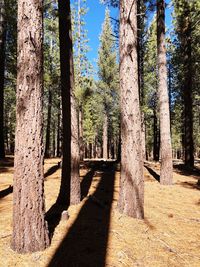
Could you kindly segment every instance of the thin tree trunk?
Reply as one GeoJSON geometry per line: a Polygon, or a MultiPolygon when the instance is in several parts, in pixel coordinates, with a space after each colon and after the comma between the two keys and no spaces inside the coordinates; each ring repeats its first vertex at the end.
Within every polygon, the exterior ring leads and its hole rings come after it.
{"type": "Polygon", "coordinates": [[[47,226],[45,219],[44,179],[43,168],[43,142],[42,138],[43,134],[42,128],[43,122],[42,110],[43,98],[42,46],[43,40],[42,25],[42,0],[34,1],[33,5],[31,1],[19,0],[18,3],[18,67],[17,82],[16,129],[15,155],[14,166],[15,170],[14,174],[13,193],[13,225],[12,248],[19,253],[24,253],[37,251],[45,249],[49,244],[49,240],[47,226]]]}
{"type": "Polygon", "coordinates": [[[157,119],[156,104],[153,111],[154,115],[153,116],[153,160],[155,161],[159,161],[160,148],[159,135],[158,123],[157,119]]]}
{"type": "Polygon", "coordinates": [[[5,5],[4,0],[0,0],[0,158],[4,158],[5,156],[4,137],[4,82],[5,62],[5,5]]]}
{"type": "Polygon", "coordinates": [[[106,113],[104,115],[103,131],[103,157],[105,160],[108,159],[108,117],[106,113]]]}
{"type": "Polygon", "coordinates": [[[83,135],[83,114],[82,109],[83,108],[79,107],[79,138],[80,154],[80,161],[83,161],[84,157],[84,150],[83,135]]]}
{"type": "Polygon", "coordinates": [[[160,179],[160,183],[164,185],[172,185],[173,176],[172,153],[171,141],[170,126],[169,100],[167,81],[167,63],[166,59],[165,36],[165,0],[157,0],[157,38],[158,60],[158,94],[159,104],[160,126],[160,142],[161,164],[160,179]]]}
{"type": "Polygon", "coordinates": [[[78,118],[76,108],[74,93],[74,78],[73,61],[72,40],[71,23],[70,2],[69,0],[65,1],[59,0],[58,2],[59,14],[59,27],[60,49],[61,75],[61,84],[62,106],[63,134],[63,153],[62,174],[60,191],[57,202],[60,204],[67,206],[70,204],[76,204],[80,202],[80,191],[79,168],[79,151],[78,128],[78,118]]]}
{"type": "Polygon", "coordinates": [[[139,219],[144,218],[144,192],[143,169],[142,147],[141,142],[141,121],[139,103],[138,71],[137,56],[137,2],[130,0],[122,0],[120,3],[120,77],[121,99],[121,138],[122,142],[121,167],[120,189],[118,206],[120,211],[132,217],[139,218],[139,219]]]}
{"type": "Polygon", "coordinates": [[[59,157],[60,157],[60,102],[58,106],[58,110],[57,113],[58,111],[57,118],[57,139],[56,144],[57,142],[56,146],[57,150],[56,148],[56,156],[59,157]]]}
{"type": "Polygon", "coordinates": [[[56,155],[56,133],[55,120],[53,124],[53,128],[52,143],[52,156],[55,157],[56,155]]]}
{"type": "Polygon", "coordinates": [[[51,88],[49,88],[48,105],[47,119],[46,136],[45,154],[45,158],[49,158],[50,156],[50,139],[51,123],[51,118],[52,102],[52,95],[51,88]]]}

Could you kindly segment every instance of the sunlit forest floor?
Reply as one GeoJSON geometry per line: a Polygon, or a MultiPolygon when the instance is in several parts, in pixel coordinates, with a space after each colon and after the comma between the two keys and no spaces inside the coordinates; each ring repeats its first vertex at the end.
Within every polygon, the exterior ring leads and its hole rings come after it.
{"type": "MultiPolygon", "coordinates": [[[[167,187],[161,186],[155,178],[159,179],[159,164],[146,162],[144,170],[145,174],[145,221],[136,220],[121,214],[117,211],[117,203],[119,187],[119,166],[115,166],[111,163],[107,164],[99,164],[95,167],[92,163],[83,165],[81,169],[81,185],[83,198],[80,204],[69,208],[69,219],[55,222],[51,226],[51,230],[54,231],[50,247],[44,251],[27,255],[19,255],[10,249],[10,242],[12,230],[12,186],[13,166],[13,159],[9,158],[0,164],[0,266],[39,267],[47,266],[70,267],[133,267],[137,266],[148,267],[156,267],[175,266],[179,267],[200,266],[200,188],[196,185],[198,177],[198,172],[188,172],[179,165],[174,169],[174,185],[167,187]]],[[[60,159],[47,159],[45,163],[45,179],[46,211],[50,209],[55,202],[60,187],[60,169],[56,166],[60,159]]]]}

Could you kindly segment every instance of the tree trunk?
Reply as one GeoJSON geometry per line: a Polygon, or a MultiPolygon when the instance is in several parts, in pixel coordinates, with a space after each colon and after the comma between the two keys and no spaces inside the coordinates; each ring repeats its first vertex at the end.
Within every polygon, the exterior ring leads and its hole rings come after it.
{"type": "Polygon", "coordinates": [[[159,161],[160,153],[160,142],[159,133],[157,117],[156,106],[155,104],[153,112],[154,113],[153,118],[153,160],[155,161],[159,161]]]}
{"type": "Polygon", "coordinates": [[[4,82],[5,62],[5,5],[4,0],[0,0],[0,158],[4,158],[5,156],[4,137],[4,82]]]}
{"type": "Polygon", "coordinates": [[[108,158],[108,117],[106,113],[104,115],[103,131],[103,157],[106,161],[108,158]]]}
{"type": "Polygon", "coordinates": [[[121,172],[120,187],[119,200],[118,204],[120,212],[124,213],[132,217],[141,219],[144,218],[144,191],[143,168],[142,148],[141,139],[141,121],[139,103],[138,71],[137,56],[137,5],[136,1],[128,0],[122,0],[120,3],[120,77],[121,99],[121,138],[122,144],[121,148],[122,152],[121,157],[121,172]]]}
{"type": "Polygon", "coordinates": [[[57,118],[57,139],[56,144],[57,142],[56,147],[56,156],[58,157],[62,156],[60,154],[60,114],[61,116],[60,111],[60,102],[58,106],[58,110],[57,113],[58,111],[57,118]]]}
{"type": "Polygon", "coordinates": [[[166,59],[165,36],[165,0],[157,0],[157,39],[158,61],[158,94],[159,104],[160,126],[160,142],[161,164],[160,179],[160,183],[164,185],[172,185],[173,176],[172,153],[170,127],[169,99],[167,80],[167,63],[166,59]]]}
{"type": "Polygon", "coordinates": [[[43,122],[42,110],[43,98],[42,43],[43,39],[42,8],[42,0],[35,1],[32,5],[30,1],[18,0],[18,63],[17,86],[16,122],[16,131],[15,154],[14,166],[15,170],[14,174],[13,191],[13,225],[12,248],[19,253],[33,252],[45,249],[49,244],[47,225],[45,221],[44,179],[43,168],[43,142],[42,138],[43,134],[42,128],[43,122]]]}
{"type": "Polygon", "coordinates": [[[50,156],[50,139],[51,123],[51,118],[52,102],[52,95],[51,88],[49,88],[48,105],[47,119],[46,136],[45,154],[45,158],[49,158],[50,156]]]}
{"type": "Polygon", "coordinates": [[[83,114],[82,109],[83,108],[79,107],[79,138],[80,154],[80,161],[83,161],[84,157],[84,150],[83,135],[83,114]]]}
{"type": "Polygon", "coordinates": [[[76,108],[74,93],[74,78],[73,61],[72,40],[71,21],[70,2],[69,0],[65,1],[59,0],[58,2],[59,14],[59,27],[60,49],[61,75],[61,91],[62,101],[63,145],[63,153],[62,174],[60,191],[57,202],[62,205],[68,206],[70,204],[76,204],[80,202],[80,191],[79,168],[79,151],[78,128],[78,118],[76,108]]]}
{"type": "Polygon", "coordinates": [[[56,155],[56,129],[55,120],[53,124],[52,137],[52,156],[55,157],[56,155]]]}

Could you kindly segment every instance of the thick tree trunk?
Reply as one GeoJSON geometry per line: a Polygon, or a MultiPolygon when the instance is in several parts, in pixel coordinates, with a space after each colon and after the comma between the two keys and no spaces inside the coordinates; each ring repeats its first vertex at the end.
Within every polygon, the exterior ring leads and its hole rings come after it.
{"type": "Polygon", "coordinates": [[[165,0],[157,0],[157,38],[158,60],[158,94],[159,104],[160,126],[160,142],[161,164],[160,179],[160,183],[164,185],[172,185],[173,176],[172,153],[171,141],[170,126],[169,100],[168,92],[167,79],[167,63],[166,59],[165,36],[165,0]]]}
{"type": "Polygon", "coordinates": [[[185,15],[183,19],[184,22],[182,26],[183,31],[182,36],[181,43],[182,41],[183,56],[184,64],[183,62],[184,70],[184,82],[183,87],[184,109],[184,144],[185,156],[184,161],[185,159],[185,165],[189,167],[194,167],[194,154],[193,131],[193,112],[192,105],[193,107],[192,98],[192,60],[191,35],[192,30],[191,27],[191,15],[189,10],[188,3],[186,3],[185,11],[185,15]]]}
{"type": "Polygon", "coordinates": [[[50,139],[51,123],[51,118],[52,102],[52,95],[51,88],[49,88],[48,105],[47,119],[46,136],[45,154],[45,158],[49,158],[50,156],[50,139]]]}
{"type": "Polygon", "coordinates": [[[78,118],[76,108],[74,93],[74,78],[73,61],[72,40],[71,23],[70,2],[69,0],[65,1],[60,0],[58,1],[59,13],[59,27],[60,49],[61,75],[61,84],[62,106],[63,135],[63,153],[62,174],[60,191],[57,203],[67,206],[70,204],[76,204],[80,202],[80,191],[79,168],[79,151],[78,128],[78,118]]]}
{"type": "Polygon", "coordinates": [[[43,158],[43,142],[42,138],[43,134],[42,127],[43,123],[42,108],[43,89],[42,56],[42,43],[43,39],[42,26],[42,0],[34,1],[33,5],[31,1],[18,0],[18,67],[17,82],[16,129],[15,155],[14,166],[15,167],[13,189],[13,225],[12,248],[19,253],[24,253],[37,251],[45,249],[49,244],[49,240],[47,228],[47,224],[44,216],[45,212],[44,189],[43,158]]]}
{"type": "Polygon", "coordinates": [[[120,3],[120,77],[121,99],[121,136],[122,144],[121,151],[122,149],[121,160],[121,174],[120,187],[119,200],[118,204],[120,212],[139,219],[144,218],[144,192],[143,169],[142,147],[141,140],[141,121],[139,103],[138,71],[137,56],[137,5],[136,1],[128,0],[122,0],[120,3]]]}
{"type": "Polygon", "coordinates": [[[104,115],[103,131],[103,157],[106,161],[108,158],[108,117],[106,113],[104,115]]]}
{"type": "Polygon", "coordinates": [[[0,0],[0,158],[4,158],[5,157],[4,138],[4,82],[5,62],[5,5],[4,0],[0,0]]]}

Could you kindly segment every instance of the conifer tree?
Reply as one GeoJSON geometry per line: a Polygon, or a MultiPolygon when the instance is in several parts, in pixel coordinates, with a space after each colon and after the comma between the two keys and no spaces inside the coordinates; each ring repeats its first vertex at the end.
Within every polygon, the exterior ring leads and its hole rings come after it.
{"type": "Polygon", "coordinates": [[[117,99],[118,91],[118,72],[117,57],[115,49],[115,42],[113,39],[113,33],[110,20],[110,13],[108,9],[106,9],[105,16],[105,20],[102,27],[102,32],[100,38],[100,47],[98,53],[98,71],[99,81],[98,86],[101,93],[104,105],[103,133],[103,158],[107,159],[109,157],[108,152],[108,142],[109,126],[111,118],[111,111],[113,107],[113,103],[116,103],[117,99]]]}
{"type": "Polygon", "coordinates": [[[143,169],[143,162],[141,138],[141,120],[139,104],[138,68],[137,59],[137,1],[123,0],[120,3],[120,78],[121,100],[121,136],[122,144],[120,188],[118,205],[121,212],[133,217],[140,219],[144,218],[144,192],[143,169]]]}
{"type": "Polygon", "coordinates": [[[43,149],[42,130],[43,120],[42,116],[43,90],[43,75],[42,49],[43,39],[42,0],[36,0],[33,6],[30,1],[18,0],[18,62],[17,85],[17,95],[16,116],[17,118],[15,144],[15,153],[14,166],[15,168],[13,186],[13,226],[12,247],[16,252],[24,253],[37,251],[45,249],[49,244],[49,239],[47,225],[44,217],[45,213],[43,159],[43,149]]]}
{"type": "Polygon", "coordinates": [[[172,165],[172,153],[171,142],[170,125],[169,102],[168,90],[167,81],[167,63],[166,58],[165,35],[165,0],[157,0],[157,46],[158,68],[158,92],[159,108],[160,130],[160,142],[161,160],[160,183],[164,185],[171,185],[172,183],[173,166],[172,165]]]}
{"type": "Polygon", "coordinates": [[[63,138],[62,151],[63,155],[61,184],[60,188],[60,192],[58,198],[57,203],[66,206],[70,204],[76,204],[80,202],[80,190],[79,167],[79,150],[78,129],[77,112],[74,93],[74,77],[73,54],[71,22],[70,1],[65,2],[61,0],[58,1],[59,15],[59,27],[60,49],[61,86],[62,104],[62,118],[63,138]]]}

